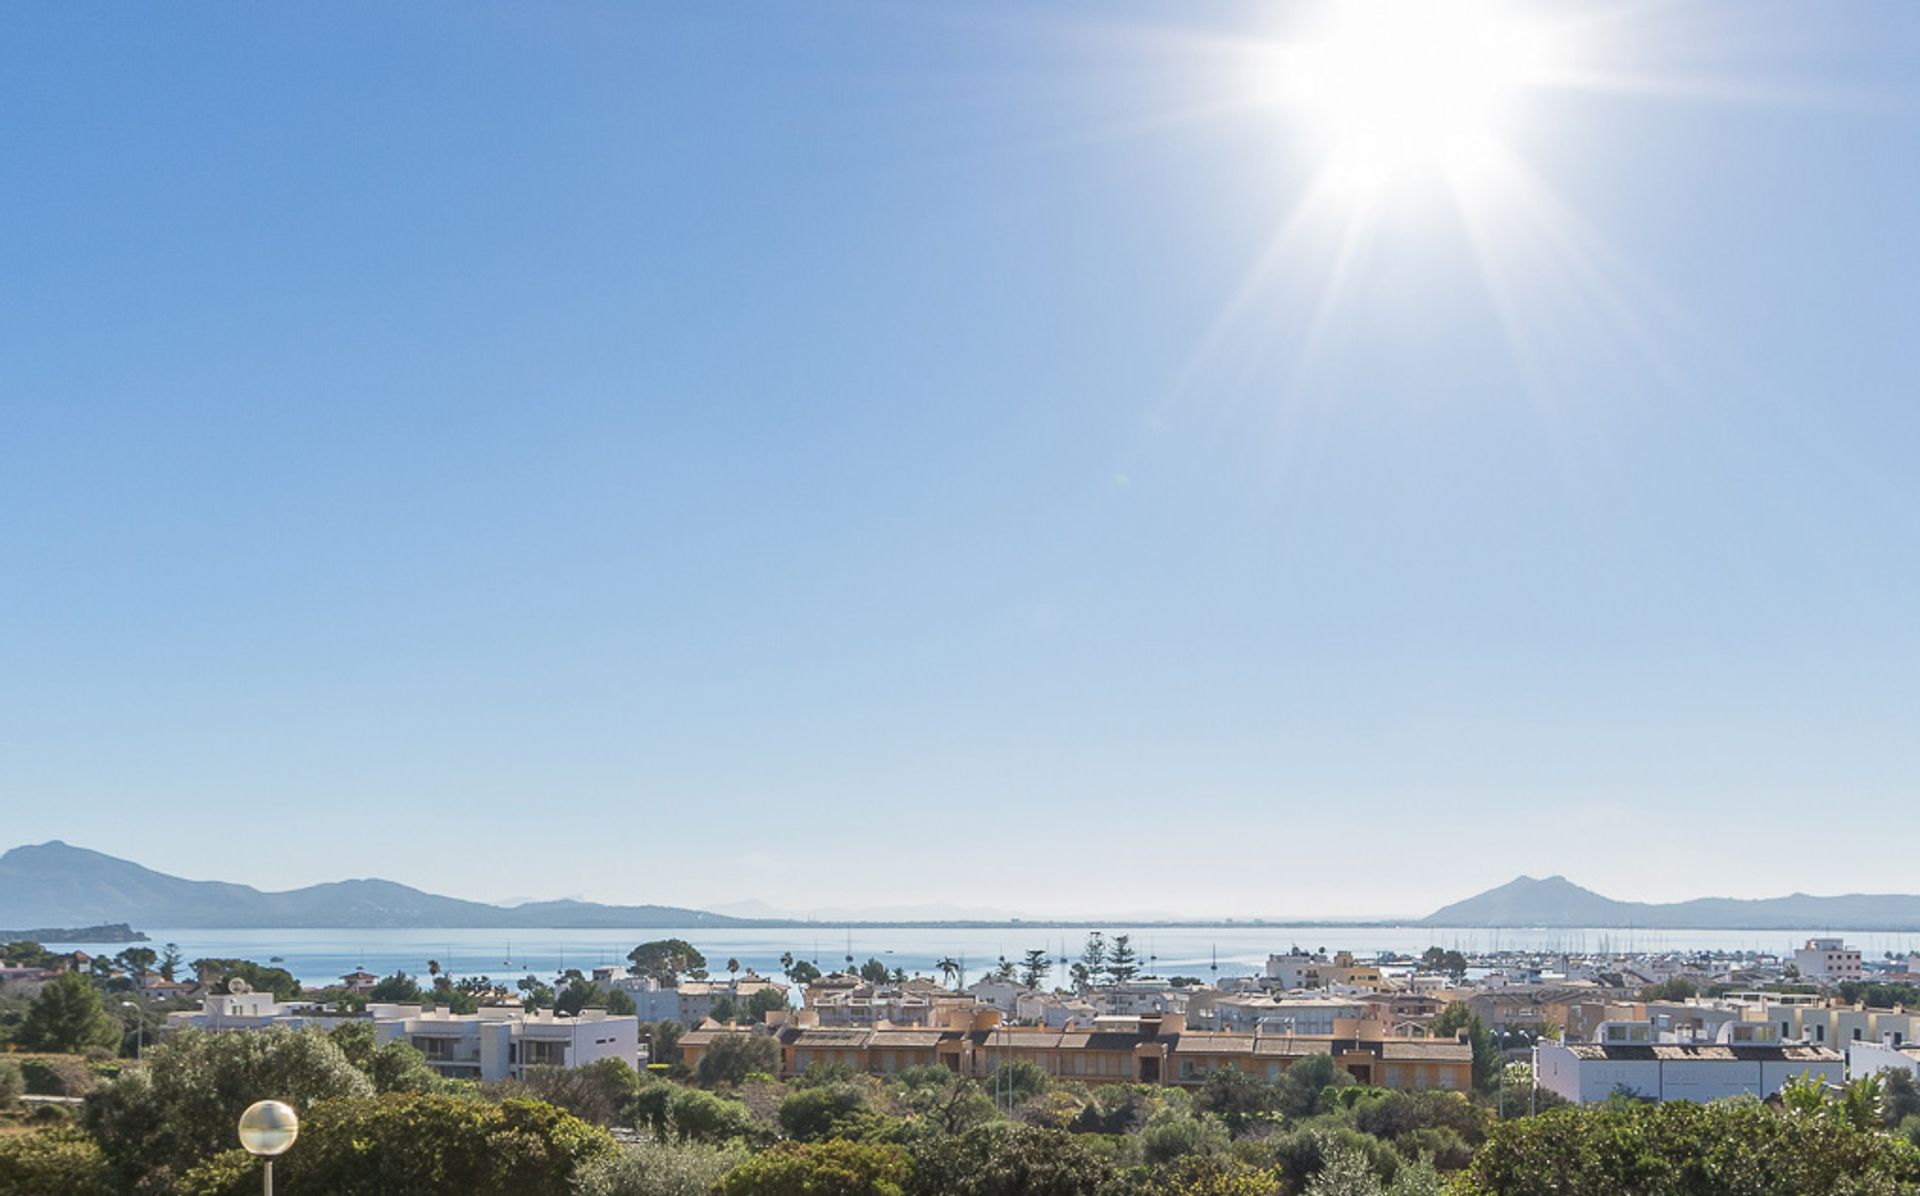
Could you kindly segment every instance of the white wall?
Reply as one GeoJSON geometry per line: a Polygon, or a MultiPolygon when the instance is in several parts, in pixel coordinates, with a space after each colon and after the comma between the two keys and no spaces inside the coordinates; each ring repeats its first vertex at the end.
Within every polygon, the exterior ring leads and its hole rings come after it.
{"type": "Polygon", "coordinates": [[[1685,1100],[1704,1102],[1742,1094],[1766,1097],[1776,1093],[1786,1082],[1809,1072],[1834,1084],[1843,1081],[1847,1066],[1840,1060],[1822,1062],[1689,1059],[1579,1059],[1571,1049],[1556,1043],[1541,1043],[1534,1050],[1536,1079],[1540,1086],[1578,1104],[1604,1101],[1617,1089],[1623,1087],[1656,1100],[1685,1100]]]}
{"type": "Polygon", "coordinates": [[[1899,1069],[1920,1077],[1920,1059],[1880,1043],[1861,1041],[1847,1044],[1847,1074],[1850,1079],[1876,1074],[1884,1070],[1899,1069]]]}

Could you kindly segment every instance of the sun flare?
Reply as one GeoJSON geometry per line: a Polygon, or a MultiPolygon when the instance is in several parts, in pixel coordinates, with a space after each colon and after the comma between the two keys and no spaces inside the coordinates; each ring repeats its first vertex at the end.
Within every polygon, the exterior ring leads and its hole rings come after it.
{"type": "Polygon", "coordinates": [[[1271,70],[1278,100],[1302,112],[1325,147],[1329,172],[1338,183],[1372,186],[1418,171],[1437,172],[1457,184],[1475,179],[1498,149],[1502,131],[1524,91],[1548,79],[1552,68],[1550,46],[1541,29],[1491,0],[1344,0],[1315,33],[1280,50],[1271,70]]]}

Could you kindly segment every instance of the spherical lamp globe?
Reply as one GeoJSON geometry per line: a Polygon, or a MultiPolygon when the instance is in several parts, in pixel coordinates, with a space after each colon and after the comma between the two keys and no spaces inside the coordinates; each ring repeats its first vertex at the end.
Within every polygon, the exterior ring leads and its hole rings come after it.
{"type": "Polygon", "coordinates": [[[293,1109],[282,1101],[264,1100],[255,1103],[247,1108],[239,1120],[238,1131],[240,1142],[247,1151],[256,1156],[271,1158],[282,1154],[292,1146],[298,1134],[298,1119],[293,1109]]]}

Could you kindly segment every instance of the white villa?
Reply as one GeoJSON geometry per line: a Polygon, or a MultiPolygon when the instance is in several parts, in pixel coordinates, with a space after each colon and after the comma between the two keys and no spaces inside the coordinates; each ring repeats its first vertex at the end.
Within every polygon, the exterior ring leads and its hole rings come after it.
{"type": "Polygon", "coordinates": [[[328,1030],[350,1020],[371,1021],[377,1044],[402,1039],[421,1051],[431,1068],[448,1077],[493,1081],[520,1077],[524,1068],[536,1066],[577,1067],[612,1058],[634,1068],[639,1065],[638,1019],[589,1008],[576,1017],[557,1016],[551,1011],[528,1012],[515,1007],[483,1007],[475,1014],[455,1014],[438,1007],[409,1004],[369,1004],[364,1014],[335,1013],[313,1003],[277,1002],[271,993],[245,992],[210,995],[199,1010],[169,1013],[166,1030],[193,1028],[215,1031],[316,1027],[328,1030]]]}
{"type": "Polygon", "coordinates": [[[1823,1046],[1782,1043],[1772,1023],[1734,1022],[1722,1026],[1718,1042],[1664,1040],[1652,1022],[1605,1022],[1596,1028],[1596,1042],[1567,1044],[1543,1039],[1534,1045],[1534,1072],[1537,1085],[1578,1104],[1601,1102],[1620,1090],[1657,1101],[1682,1100],[1704,1102],[1742,1094],[1764,1098],[1775,1094],[1788,1080],[1808,1074],[1835,1085],[1845,1080],[1845,1061],[1838,1052],[1823,1046]]]}

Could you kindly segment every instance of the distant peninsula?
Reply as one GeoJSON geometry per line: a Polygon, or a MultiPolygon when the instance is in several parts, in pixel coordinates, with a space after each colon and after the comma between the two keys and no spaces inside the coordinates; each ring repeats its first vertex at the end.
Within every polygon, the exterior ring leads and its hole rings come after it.
{"type": "MultiPolygon", "coordinates": [[[[130,942],[146,940],[130,923],[173,929],[627,929],[786,928],[810,926],[983,928],[1029,926],[1098,928],[1117,923],[1069,919],[958,919],[822,921],[787,917],[743,917],[668,905],[610,905],[569,899],[498,905],[437,895],[384,879],[347,880],[276,892],[226,882],[186,880],[58,840],[10,849],[0,857],[0,923],[81,929],[21,931],[9,936],[56,942],[130,942]]],[[[1766,899],[1706,898],[1667,904],[1616,901],[1558,876],[1540,879],[1524,876],[1421,918],[1284,920],[1271,918],[1125,919],[1130,926],[1243,927],[1425,927],[1437,929],[1610,928],[1744,930],[1920,931],[1920,895],[1792,896],[1766,899]]]]}
{"type": "Polygon", "coordinates": [[[0,930],[0,942],[75,943],[100,944],[150,942],[149,935],[135,929],[125,922],[79,927],[44,927],[21,930],[0,930]]]}

